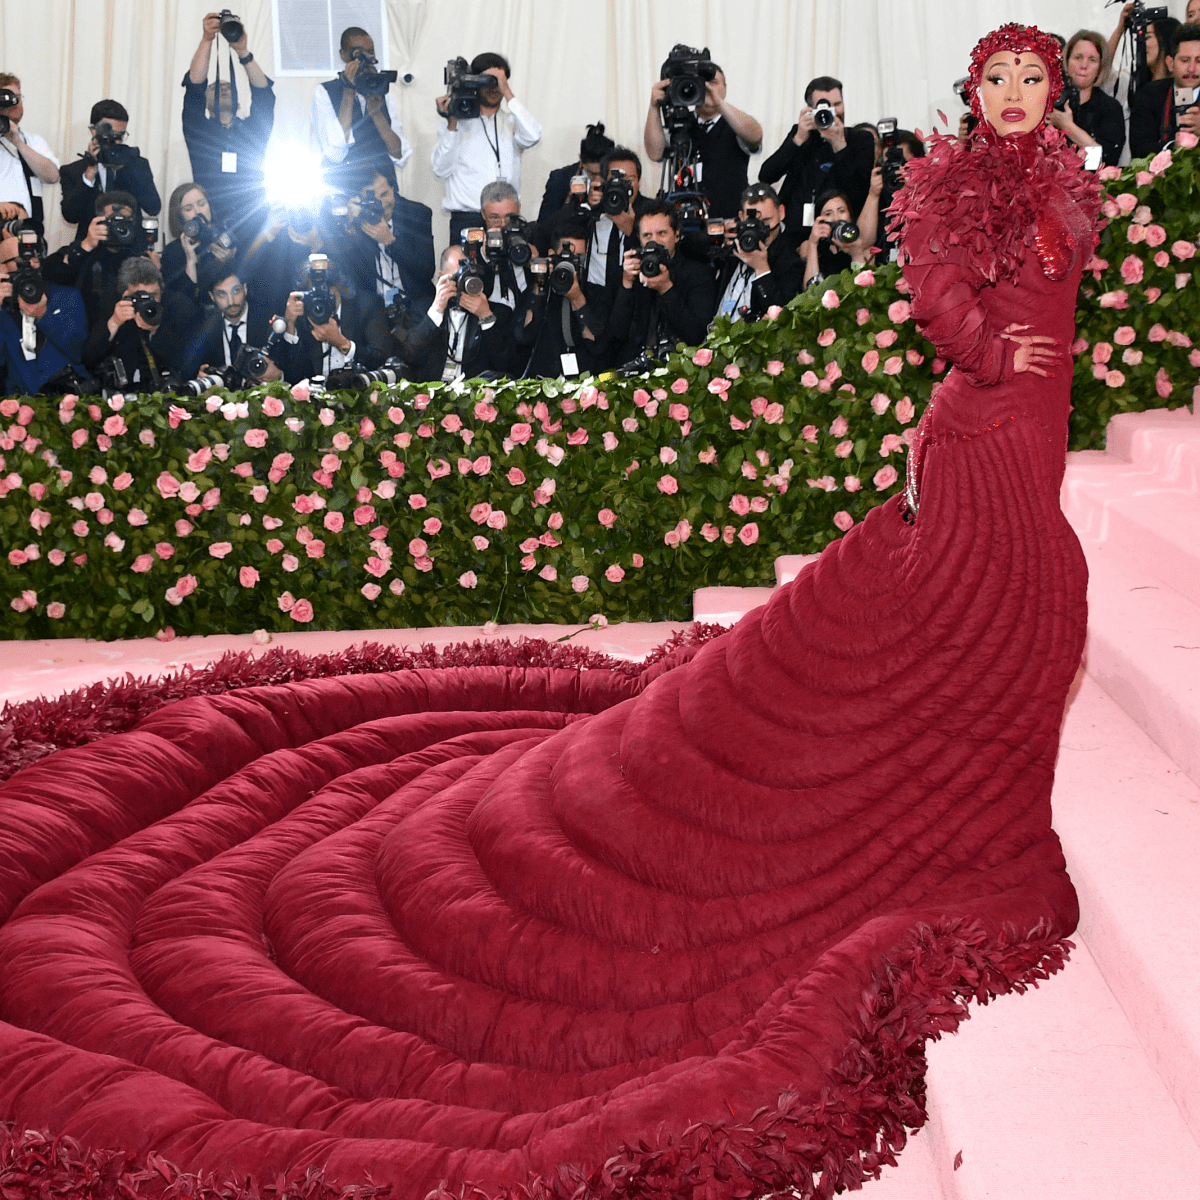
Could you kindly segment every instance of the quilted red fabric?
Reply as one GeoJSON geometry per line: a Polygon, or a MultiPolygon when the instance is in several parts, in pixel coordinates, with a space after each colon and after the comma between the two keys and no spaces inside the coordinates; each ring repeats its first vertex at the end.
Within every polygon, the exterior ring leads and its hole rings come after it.
{"type": "Polygon", "coordinates": [[[1045,220],[1070,261],[1056,282],[1030,252],[1017,279],[983,287],[965,264],[910,237],[913,314],[956,366],[923,424],[916,520],[897,502],[882,507],[728,634],[649,682],[594,669],[457,668],[319,680],[185,700],[149,716],[135,730],[45,758],[0,788],[0,1119],[243,1179],[320,1165],[335,1182],[388,1181],[399,1198],[473,1186],[489,1197],[526,1186],[538,1194],[734,1196],[786,1189],[824,1195],[873,1175],[923,1119],[923,1040],[959,1023],[965,1001],[1019,988],[1058,966],[1078,908],[1049,815],[1059,725],[1085,632],[1085,562],[1058,505],[1071,377],[1016,376],[1003,327],[1026,322],[1070,345],[1075,291],[1091,243],[1088,216],[1063,201],[1045,220]]]}

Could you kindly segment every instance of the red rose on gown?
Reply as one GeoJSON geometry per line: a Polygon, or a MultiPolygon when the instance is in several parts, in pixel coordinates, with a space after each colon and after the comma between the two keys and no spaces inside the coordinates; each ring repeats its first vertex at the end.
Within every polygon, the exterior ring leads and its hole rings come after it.
{"type": "MultiPolygon", "coordinates": [[[[565,1197],[587,1176],[596,1195],[699,1190],[708,1196],[788,1188],[825,1195],[872,1172],[923,1118],[923,1040],[958,1024],[965,999],[1021,988],[1058,965],[1078,909],[1049,814],[1060,719],[1085,636],[1085,562],[1059,508],[1071,374],[1016,376],[1003,328],[1019,322],[1070,345],[1079,274],[1092,248],[1092,195],[1067,176],[1038,192],[1036,218],[1010,277],[970,249],[978,224],[963,199],[911,215],[906,242],[914,318],[954,368],[922,423],[916,520],[897,502],[879,508],[739,626],[639,689],[600,673],[484,667],[335,679],[184,701],[150,717],[135,731],[38,763],[0,790],[12,853],[0,865],[0,1118],[71,1134],[91,1145],[154,1151],[189,1169],[256,1175],[314,1163],[347,1184],[370,1176],[417,1200],[443,1181],[493,1194],[533,1182],[565,1197]]],[[[1054,178],[1066,153],[1049,134],[1042,166],[1054,178]]],[[[966,158],[947,177],[974,181],[966,158]]]]}

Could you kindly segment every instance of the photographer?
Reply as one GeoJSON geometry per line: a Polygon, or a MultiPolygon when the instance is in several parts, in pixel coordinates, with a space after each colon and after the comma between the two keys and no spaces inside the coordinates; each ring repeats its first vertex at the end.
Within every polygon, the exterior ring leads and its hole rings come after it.
{"type": "Polygon", "coordinates": [[[588,231],[586,219],[570,215],[561,219],[554,233],[548,275],[525,294],[513,317],[513,340],[516,344],[514,368],[521,367],[520,378],[572,377],[599,369],[603,332],[588,304],[587,288],[583,273],[588,231]]]}
{"type": "Polygon", "coordinates": [[[877,229],[879,196],[882,190],[882,173],[879,167],[873,171],[869,195],[855,224],[851,205],[853,200],[843,192],[832,190],[821,193],[816,202],[817,215],[803,251],[805,260],[803,285],[806,289],[849,268],[859,268],[869,263],[873,256],[872,247],[877,229]]]}
{"type": "Polygon", "coordinates": [[[434,245],[431,208],[398,195],[389,177],[377,169],[370,168],[359,180],[359,193],[348,202],[352,229],[338,247],[339,258],[353,277],[358,291],[375,291],[405,327],[416,324],[432,299],[431,277],[434,271],[434,245]]]}
{"type": "Polygon", "coordinates": [[[302,269],[282,314],[288,327],[276,345],[272,356],[290,384],[318,375],[327,376],[332,370],[357,364],[370,369],[378,368],[392,353],[393,346],[383,302],[374,289],[359,291],[329,257],[313,255],[302,269]]]}
{"type": "Polygon", "coordinates": [[[577,176],[586,175],[588,179],[588,191],[582,199],[585,204],[589,195],[601,180],[600,161],[614,146],[613,140],[605,135],[603,122],[587,126],[587,133],[580,143],[578,162],[552,170],[547,180],[537,220],[540,227],[549,228],[561,209],[571,201],[571,180],[577,176]]]}
{"type": "MultiPolygon", "coordinates": [[[[250,299],[250,290],[237,271],[215,262],[207,265],[202,280],[202,287],[215,309],[204,321],[190,357],[202,363],[201,374],[211,369],[223,370],[237,366],[240,352],[245,346],[265,348],[269,339],[271,314],[250,299]]],[[[258,382],[282,378],[279,368],[272,363],[272,368],[258,382]]]]}
{"type": "Polygon", "coordinates": [[[841,81],[831,77],[818,77],[810,82],[805,91],[805,107],[779,149],[762,164],[759,173],[760,181],[773,184],[782,177],[783,183],[776,189],[789,214],[788,230],[805,240],[814,222],[816,193],[836,188],[844,192],[850,200],[852,210],[857,212],[867,199],[875,157],[875,140],[869,132],[855,128],[847,129],[844,123],[844,107],[841,81]]]}
{"type": "Polygon", "coordinates": [[[513,309],[530,286],[526,267],[530,258],[538,252],[538,243],[548,244],[549,239],[544,237],[536,225],[530,225],[521,218],[520,198],[510,183],[499,180],[484,186],[480,198],[482,223],[486,234],[495,238],[498,231],[505,231],[504,248],[489,247],[486,240],[482,248],[482,258],[486,267],[485,291],[491,303],[513,309]]]}
{"type": "Polygon", "coordinates": [[[1129,137],[1131,155],[1136,158],[1156,153],[1173,141],[1179,129],[1187,129],[1200,135],[1200,24],[1182,25],[1176,30],[1170,54],[1166,59],[1169,77],[1149,83],[1137,91],[1130,112],[1129,137]]]}
{"type": "Polygon", "coordinates": [[[657,199],[647,203],[634,225],[640,247],[624,252],[622,278],[608,318],[607,336],[610,356],[615,363],[628,364],[644,355],[656,359],[680,342],[695,346],[703,343],[718,300],[712,270],[678,253],[679,220],[675,207],[657,199]]]}
{"type": "Polygon", "coordinates": [[[486,373],[494,377],[508,373],[511,367],[513,310],[502,305],[493,308],[483,290],[472,292],[465,290],[459,272],[466,256],[462,246],[450,246],[442,254],[433,303],[410,337],[411,365],[410,378],[420,381],[452,381],[462,378],[477,378],[486,373]]]}
{"type": "Polygon", "coordinates": [[[542,127],[514,95],[509,83],[511,73],[508,61],[500,55],[490,52],[477,55],[468,68],[472,76],[493,75],[496,86],[481,89],[478,94],[480,116],[461,119],[451,115],[453,90],[436,100],[437,110],[447,125],[440,131],[430,158],[434,174],[447,182],[442,208],[450,216],[450,244],[458,243],[462,229],[477,225],[479,197],[486,184],[499,180],[507,182],[520,194],[521,153],[541,141],[542,127]],[[501,104],[507,100],[507,112],[501,112],[501,104]]]}
{"type": "Polygon", "coordinates": [[[21,81],[14,73],[0,73],[0,117],[5,118],[6,131],[0,136],[0,204],[16,204],[33,223],[37,231],[44,233],[43,185],[56,183],[59,178],[58,162],[43,138],[36,134],[23,132],[20,127],[24,114],[21,81]]]}
{"type": "Polygon", "coordinates": [[[386,95],[387,81],[375,68],[376,60],[373,39],[364,29],[352,26],[343,30],[340,40],[340,56],[346,66],[337,77],[320,85],[314,92],[311,110],[311,122],[331,184],[351,180],[368,166],[380,171],[394,184],[397,171],[404,167],[411,155],[411,148],[405,138],[397,106],[390,104],[386,95]]]}
{"type": "Polygon", "coordinates": [[[236,259],[237,248],[232,235],[227,235],[214,224],[213,212],[205,189],[197,183],[187,181],[173,190],[168,203],[168,230],[173,240],[165,246],[162,256],[162,268],[166,289],[182,294],[195,304],[202,305],[205,298],[199,282],[201,267],[211,262],[230,264],[236,259]]]}
{"type": "MultiPolygon", "coordinates": [[[[15,236],[0,235],[0,390],[6,395],[36,395],[57,377],[69,378],[72,371],[82,371],[82,351],[87,332],[87,322],[82,298],[74,288],[47,285],[40,275],[40,259],[35,255],[22,261],[21,244],[15,236]]],[[[63,390],[76,390],[68,385],[63,390]]]]}
{"type": "Polygon", "coordinates": [[[60,170],[61,210],[64,220],[77,226],[76,240],[82,240],[86,227],[95,212],[95,199],[98,194],[120,190],[134,196],[142,212],[155,217],[160,211],[161,203],[150,165],[137,149],[125,144],[129,112],[115,100],[102,100],[92,106],[89,127],[92,136],[86,151],[78,161],[69,163],[60,170]]]}
{"type": "MultiPolygon", "coordinates": [[[[708,202],[711,216],[730,218],[737,212],[740,195],[747,185],[749,157],[760,152],[763,134],[760,124],[755,118],[731,105],[726,98],[726,81],[722,68],[709,62],[714,77],[704,80],[703,99],[689,116],[687,134],[692,149],[695,183],[708,202]]],[[[652,161],[660,163],[668,152],[669,141],[663,122],[662,107],[668,104],[668,93],[672,83],[672,60],[679,57],[679,52],[694,53],[687,47],[677,46],[662,68],[662,77],[652,88],[644,133],[645,150],[652,161]]]]}
{"type": "Polygon", "coordinates": [[[1049,117],[1049,122],[1064,133],[1072,142],[1081,147],[1098,146],[1102,148],[1102,162],[1107,165],[1118,166],[1125,141],[1125,122],[1120,104],[1100,88],[1108,74],[1107,46],[1101,34],[1081,29],[1068,41],[1064,55],[1065,86],[1063,95],[1049,117]]]}
{"type": "Polygon", "coordinates": [[[226,23],[225,32],[238,35],[229,45],[244,68],[251,89],[248,117],[237,117],[237,90],[232,78],[208,84],[208,73],[214,42],[222,27],[222,15],[210,12],[204,17],[201,39],[183,81],[182,129],[191,162],[192,179],[204,188],[216,213],[252,234],[262,222],[264,200],[262,159],[273,129],[275,100],[272,84],[248,47],[244,26],[237,19],[226,23]]]}
{"type": "Polygon", "coordinates": [[[784,232],[782,224],[787,212],[772,187],[760,183],[749,186],[743,193],[737,222],[727,222],[726,242],[730,252],[723,262],[717,280],[718,302],[717,315],[729,316],[733,321],[763,319],[769,306],[786,304],[802,289],[804,264],[799,254],[799,243],[795,236],[784,232]]]}
{"type": "Polygon", "coordinates": [[[147,249],[135,198],[127,193],[112,191],[95,196],[96,216],[87,224],[83,239],[68,243],[46,258],[43,265],[43,274],[49,282],[76,288],[83,297],[90,330],[107,320],[117,296],[117,279],[120,268],[129,259],[147,255],[147,249]]]}
{"type": "Polygon", "coordinates": [[[197,363],[190,349],[201,316],[195,306],[178,294],[164,293],[161,272],[146,257],[132,257],[122,263],[116,278],[116,299],[107,320],[92,324],[83,352],[83,363],[96,375],[109,379],[114,386],[139,385],[140,391],[160,390],[169,375],[178,372],[190,377],[197,363]],[[110,359],[108,370],[101,365],[110,359]]]}
{"type": "MultiPolygon", "coordinates": [[[[625,250],[636,248],[635,220],[651,201],[640,193],[642,164],[636,153],[624,146],[612,148],[602,159],[600,165],[601,184],[592,215],[592,228],[587,251],[587,280],[592,289],[604,288],[607,295],[606,309],[610,306],[621,283],[625,250]],[[621,209],[614,212],[617,200],[626,201],[621,209]]],[[[593,290],[593,301],[600,301],[599,295],[593,290]]]]}

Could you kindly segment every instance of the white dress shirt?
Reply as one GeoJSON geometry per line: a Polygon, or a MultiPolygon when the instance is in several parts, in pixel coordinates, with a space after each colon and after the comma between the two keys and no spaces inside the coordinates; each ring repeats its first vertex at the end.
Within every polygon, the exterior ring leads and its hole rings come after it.
{"type": "Polygon", "coordinates": [[[446,181],[446,195],[442,206],[444,211],[477,212],[480,208],[480,195],[485,184],[504,179],[520,192],[521,152],[537,144],[542,139],[542,128],[518,99],[513,99],[492,116],[457,120],[457,130],[450,130],[447,125],[441,129],[431,155],[431,166],[434,174],[446,181]]]}
{"type": "MultiPolygon", "coordinates": [[[[314,91],[311,109],[311,122],[314,137],[319,151],[325,160],[335,163],[343,163],[354,140],[353,131],[348,135],[344,132],[328,92],[324,86],[318,85],[314,91]]],[[[396,170],[402,169],[412,155],[411,147],[405,137],[398,113],[398,106],[394,100],[390,100],[388,106],[391,127],[401,144],[401,157],[390,156],[396,170]]],[[[361,114],[366,113],[366,100],[362,95],[354,94],[361,114]]]]}
{"type": "MultiPolygon", "coordinates": [[[[18,149],[8,137],[1,137],[0,142],[0,202],[12,202],[20,205],[32,216],[31,186],[35,196],[43,197],[43,183],[34,173],[27,185],[18,149]]],[[[58,166],[59,162],[44,139],[38,135],[22,130],[20,136],[32,149],[58,166]]]]}

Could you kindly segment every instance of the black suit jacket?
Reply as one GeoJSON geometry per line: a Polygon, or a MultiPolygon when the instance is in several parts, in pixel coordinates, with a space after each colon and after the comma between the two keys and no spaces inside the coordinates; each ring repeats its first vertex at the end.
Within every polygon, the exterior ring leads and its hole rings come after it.
{"type": "Polygon", "coordinates": [[[851,201],[852,215],[856,218],[867,198],[874,164],[875,140],[865,129],[845,128],[846,147],[837,153],[815,129],[799,147],[792,140],[799,126],[793,125],[780,147],[760,166],[759,181],[773,184],[782,177],[782,183],[776,188],[780,201],[787,209],[785,225],[788,231],[805,240],[812,226],[803,223],[803,207],[829,188],[836,188],[845,192],[851,201]]]}
{"type": "MultiPolygon", "coordinates": [[[[343,296],[338,324],[344,335],[355,343],[354,362],[370,369],[378,368],[395,350],[381,298],[373,292],[343,296]]],[[[293,343],[283,339],[276,341],[271,356],[290,384],[324,373],[325,345],[312,336],[312,327],[307,318],[302,317],[296,322],[297,342],[293,343]]]]}
{"type": "MultiPolygon", "coordinates": [[[[427,206],[397,195],[391,223],[394,240],[385,251],[398,267],[407,300],[406,306],[415,324],[434,299],[435,248],[432,227],[432,210],[427,206]]],[[[379,244],[357,229],[347,237],[339,249],[343,265],[352,275],[359,291],[375,291],[377,280],[376,263],[379,244]]]]}
{"type": "MultiPolygon", "coordinates": [[[[510,372],[513,347],[511,339],[513,311],[501,304],[491,308],[496,320],[488,329],[481,329],[479,319],[472,314],[467,314],[462,363],[465,378],[475,378],[486,371],[502,375],[510,372]]],[[[447,311],[439,327],[426,314],[411,334],[409,339],[410,371],[407,377],[420,381],[441,380],[447,357],[450,331],[450,319],[447,311]]]]}
{"type": "MultiPolygon", "coordinates": [[[[88,164],[81,158],[60,168],[61,208],[63,219],[77,226],[75,240],[81,242],[94,215],[97,195],[102,194],[97,175],[96,186],[88,186],[83,179],[88,164]]],[[[143,213],[156,217],[161,210],[161,200],[155,184],[149,163],[140,155],[128,163],[119,167],[106,166],[106,192],[117,190],[129,192],[136,198],[143,213]]]]}
{"type": "MultiPolygon", "coordinates": [[[[767,249],[769,273],[755,280],[752,285],[753,308],[763,314],[770,305],[784,306],[803,288],[804,262],[798,254],[799,238],[782,230],[767,249]]],[[[744,264],[731,254],[722,264],[717,280],[716,290],[718,305],[735,273],[744,264]]]]}
{"type": "Polygon", "coordinates": [[[669,265],[673,286],[662,296],[637,281],[631,288],[619,287],[610,313],[606,330],[610,357],[618,364],[628,363],[645,349],[652,322],[657,321],[658,340],[664,338],[672,346],[681,341],[695,347],[703,343],[717,303],[718,295],[713,274],[709,268],[677,252],[669,265]]]}
{"type": "MultiPolygon", "coordinates": [[[[199,329],[191,355],[199,364],[206,364],[211,367],[220,368],[225,361],[225,339],[222,327],[223,319],[219,310],[213,310],[206,315],[199,329]]],[[[247,314],[247,337],[246,344],[261,348],[265,346],[270,332],[269,325],[271,314],[262,306],[250,301],[247,314]]]]}
{"type": "Polygon", "coordinates": [[[103,321],[93,323],[83,350],[83,364],[93,371],[100,362],[112,354],[121,358],[130,381],[140,367],[143,376],[138,390],[148,390],[155,384],[147,378],[151,370],[146,348],[154,358],[155,371],[163,378],[177,370],[187,378],[193,377],[200,361],[195,358],[194,332],[200,320],[199,312],[190,302],[177,294],[163,293],[163,320],[153,332],[147,333],[130,321],[120,326],[115,337],[110,336],[106,321],[113,311],[111,306],[103,321]]]}
{"type": "Polygon", "coordinates": [[[1129,128],[1129,141],[1131,157],[1137,158],[1155,154],[1173,140],[1177,131],[1173,99],[1174,82],[1171,78],[1151,82],[1139,88],[1130,107],[1129,128]]]}

